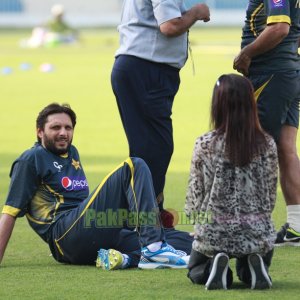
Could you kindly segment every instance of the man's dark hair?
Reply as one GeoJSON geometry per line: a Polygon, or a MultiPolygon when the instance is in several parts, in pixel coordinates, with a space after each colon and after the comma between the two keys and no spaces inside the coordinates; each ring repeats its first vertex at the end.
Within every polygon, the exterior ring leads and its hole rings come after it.
{"type": "MultiPolygon", "coordinates": [[[[76,122],[76,116],[75,112],[71,109],[70,105],[65,103],[61,104],[61,105],[57,103],[51,103],[42,110],[39,114],[36,121],[36,128],[39,129],[44,129],[48,116],[53,114],[62,113],[68,114],[70,118],[73,126],[73,128],[75,128],[76,122]]],[[[40,138],[38,136],[38,142],[41,142],[40,138]]]]}

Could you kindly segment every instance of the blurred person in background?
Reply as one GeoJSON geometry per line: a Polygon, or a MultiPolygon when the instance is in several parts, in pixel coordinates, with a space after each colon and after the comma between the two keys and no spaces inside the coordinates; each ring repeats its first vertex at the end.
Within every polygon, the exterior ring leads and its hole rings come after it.
{"type": "Polygon", "coordinates": [[[51,13],[52,17],[45,25],[36,27],[33,29],[31,37],[27,40],[21,42],[21,46],[30,48],[45,47],[51,47],[63,44],[72,44],[77,42],[79,37],[77,31],[68,25],[64,18],[65,14],[65,10],[63,5],[59,4],[54,4],[51,9],[51,13]]]}

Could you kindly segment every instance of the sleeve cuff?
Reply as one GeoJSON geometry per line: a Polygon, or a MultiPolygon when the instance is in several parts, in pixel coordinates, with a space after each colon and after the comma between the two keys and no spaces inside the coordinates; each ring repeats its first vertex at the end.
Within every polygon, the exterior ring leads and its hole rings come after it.
{"type": "Polygon", "coordinates": [[[287,24],[291,25],[291,20],[289,16],[283,15],[278,15],[276,16],[269,16],[267,19],[267,24],[278,23],[289,23],[287,24]]]}
{"type": "Polygon", "coordinates": [[[2,214],[7,214],[13,217],[17,217],[21,210],[22,209],[15,208],[11,206],[6,205],[3,207],[2,214]]]}

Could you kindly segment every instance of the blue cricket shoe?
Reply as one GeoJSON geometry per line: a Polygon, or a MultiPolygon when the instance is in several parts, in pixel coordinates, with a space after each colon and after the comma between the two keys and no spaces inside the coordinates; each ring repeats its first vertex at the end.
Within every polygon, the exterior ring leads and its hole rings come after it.
{"type": "Polygon", "coordinates": [[[171,246],[164,242],[161,247],[158,251],[152,252],[146,247],[142,248],[140,261],[138,267],[142,269],[156,269],[169,268],[178,269],[187,268],[189,260],[189,256],[187,256],[185,252],[175,249],[171,246]]]}

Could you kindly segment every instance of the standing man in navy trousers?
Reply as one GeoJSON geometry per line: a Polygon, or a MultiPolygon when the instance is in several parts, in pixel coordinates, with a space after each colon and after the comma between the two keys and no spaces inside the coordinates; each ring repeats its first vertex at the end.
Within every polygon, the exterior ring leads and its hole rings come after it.
{"type": "Polygon", "coordinates": [[[188,30],[198,19],[207,22],[211,19],[209,9],[206,4],[197,4],[187,11],[182,0],[124,0],[121,23],[118,28],[120,35],[120,46],[116,53],[116,58],[111,76],[112,86],[117,102],[120,114],[129,144],[129,156],[142,157],[149,167],[152,174],[155,192],[161,213],[162,222],[165,227],[172,227],[173,223],[172,216],[163,209],[165,177],[173,151],[173,131],[171,118],[173,101],[179,87],[180,81],[179,72],[186,62],[188,55],[188,30]]]}

